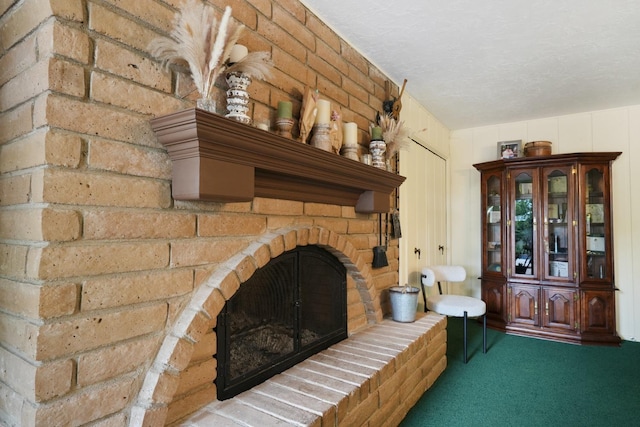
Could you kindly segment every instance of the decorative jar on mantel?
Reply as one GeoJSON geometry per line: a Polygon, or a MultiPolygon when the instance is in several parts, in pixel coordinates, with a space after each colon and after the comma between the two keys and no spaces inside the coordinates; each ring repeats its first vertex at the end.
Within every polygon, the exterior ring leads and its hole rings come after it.
{"type": "Polygon", "coordinates": [[[250,124],[251,120],[247,113],[249,109],[249,97],[247,89],[251,82],[251,77],[245,73],[236,71],[226,74],[226,80],[229,87],[226,93],[227,95],[227,108],[228,112],[227,117],[243,123],[250,124]]]}
{"type": "Polygon", "coordinates": [[[384,140],[372,140],[369,145],[369,149],[372,156],[372,165],[375,167],[386,170],[387,166],[386,165],[386,160],[385,156],[386,148],[386,144],[384,140]]]}

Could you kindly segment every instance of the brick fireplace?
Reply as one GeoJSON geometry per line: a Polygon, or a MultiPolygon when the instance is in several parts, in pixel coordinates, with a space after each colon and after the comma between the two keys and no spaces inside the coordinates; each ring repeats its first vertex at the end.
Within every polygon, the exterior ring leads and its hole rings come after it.
{"type": "MultiPolygon", "coordinates": [[[[349,239],[323,227],[315,226],[292,226],[266,233],[220,266],[196,290],[168,333],[150,368],[147,372],[140,392],[132,410],[130,426],[159,425],[166,422],[191,425],[195,418],[188,418],[197,408],[206,407],[206,414],[216,414],[215,360],[210,357],[216,352],[215,319],[225,303],[256,270],[281,254],[298,246],[318,245],[334,255],[347,267],[347,313],[349,341],[375,338],[367,344],[374,352],[385,355],[385,362],[370,362],[381,367],[365,374],[366,381],[358,386],[349,386],[353,380],[340,379],[352,390],[343,392],[336,402],[326,403],[327,409],[315,415],[309,425],[319,422],[329,426],[356,417],[366,419],[371,418],[393,423],[401,420],[411,406],[435,380],[446,366],[446,318],[434,314],[418,326],[397,324],[389,329],[390,320],[384,321],[380,295],[374,286],[370,261],[366,261],[349,239]],[[407,399],[392,405],[404,393],[407,399]]],[[[333,360],[337,367],[342,367],[352,362],[354,357],[347,352],[342,360],[333,360]]],[[[277,399],[290,399],[284,390],[281,396],[273,389],[272,396],[277,399]]],[[[311,414],[303,412],[304,416],[293,421],[304,423],[311,414]]],[[[220,422],[226,417],[212,418],[203,418],[220,422]]],[[[310,390],[324,388],[307,384],[310,390]]],[[[207,426],[199,412],[201,426],[207,426]]],[[[224,403],[235,404],[234,397],[224,403]]],[[[336,379],[325,378],[328,385],[336,379]]],[[[251,424],[249,419],[236,418],[251,424]]],[[[250,391],[240,396],[252,396],[250,391]]],[[[235,418],[227,416],[227,422],[235,418]]]]}
{"type": "MultiPolygon", "coordinates": [[[[0,105],[0,422],[9,426],[94,425],[112,426],[172,424],[215,401],[215,319],[222,306],[255,271],[274,257],[298,245],[319,245],[334,254],[347,267],[347,310],[349,339],[381,324],[389,312],[386,289],[398,283],[398,241],[390,240],[388,268],[371,269],[372,249],[377,243],[377,216],[341,202],[320,202],[263,195],[242,201],[179,200],[172,196],[172,160],[149,124],[156,117],[193,107],[197,96],[183,68],[163,70],[147,51],[150,40],[167,33],[180,2],[88,0],[58,1],[26,0],[1,4],[0,105]]],[[[294,116],[299,112],[302,92],[310,85],[341,107],[345,121],[357,122],[363,150],[368,126],[382,104],[386,77],[296,0],[281,2],[233,1],[233,16],[247,26],[241,41],[252,50],[269,50],[276,65],[275,81],[251,83],[251,118],[272,120],[279,99],[294,101],[294,116]]],[[[419,359],[416,345],[405,344],[412,357],[400,352],[395,363],[401,376],[419,359]]],[[[224,84],[219,82],[218,101],[223,106],[224,84]]],[[[227,4],[217,0],[209,2],[220,10],[227,4]]]]}

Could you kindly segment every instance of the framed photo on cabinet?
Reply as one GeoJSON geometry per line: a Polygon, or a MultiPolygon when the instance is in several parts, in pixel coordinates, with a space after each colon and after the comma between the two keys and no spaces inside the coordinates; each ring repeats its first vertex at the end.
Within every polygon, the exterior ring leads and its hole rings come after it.
{"type": "Polygon", "coordinates": [[[502,141],[498,142],[498,158],[503,159],[516,158],[522,156],[522,140],[514,140],[510,141],[502,141]]]}

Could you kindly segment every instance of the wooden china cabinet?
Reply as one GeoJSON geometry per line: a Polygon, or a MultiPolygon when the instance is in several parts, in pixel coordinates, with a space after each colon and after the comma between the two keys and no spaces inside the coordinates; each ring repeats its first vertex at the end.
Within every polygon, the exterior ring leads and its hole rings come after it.
{"type": "Polygon", "coordinates": [[[617,152],[564,154],[498,160],[473,165],[481,174],[482,210],[482,297],[487,305],[487,321],[489,326],[514,334],[582,344],[618,345],[620,341],[616,331],[614,264],[612,237],[611,164],[621,153],[617,152]]]}

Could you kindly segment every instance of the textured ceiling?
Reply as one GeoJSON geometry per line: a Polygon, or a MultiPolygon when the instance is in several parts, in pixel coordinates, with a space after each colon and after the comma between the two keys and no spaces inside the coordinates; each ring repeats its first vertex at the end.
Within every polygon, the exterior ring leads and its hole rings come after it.
{"type": "Polygon", "coordinates": [[[452,130],[640,104],[640,0],[454,0],[301,0],[309,9],[399,85],[407,78],[407,92],[452,130]]]}

